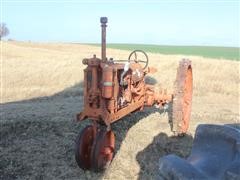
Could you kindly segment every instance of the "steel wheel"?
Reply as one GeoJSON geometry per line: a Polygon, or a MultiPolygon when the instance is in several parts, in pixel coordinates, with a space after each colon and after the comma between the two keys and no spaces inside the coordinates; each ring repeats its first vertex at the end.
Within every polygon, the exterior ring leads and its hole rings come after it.
{"type": "Polygon", "coordinates": [[[192,94],[192,87],[193,89],[192,80],[192,72],[191,61],[183,59],[180,63],[179,66],[176,79],[175,86],[173,102],[173,107],[172,112],[173,110],[172,119],[172,131],[179,135],[187,132],[189,125],[190,118],[191,114],[192,94]]]}
{"type": "Polygon", "coordinates": [[[85,170],[90,169],[91,167],[91,152],[94,139],[94,127],[91,125],[89,125],[82,130],[77,138],[76,143],[75,158],[77,163],[79,167],[85,170]]]}
{"type": "Polygon", "coordinates": [[[97,136],[95,140],[94,145],[91,156],[92,158],[91,162],[93,170],[97,171],[101,171],[107,168],[107,167],[111,162],[114,156],[115,142],[115,138],[114,133],[110,130],[111,131],[107,131],[104,127],[104,129],[99,129],[97,136]]]}

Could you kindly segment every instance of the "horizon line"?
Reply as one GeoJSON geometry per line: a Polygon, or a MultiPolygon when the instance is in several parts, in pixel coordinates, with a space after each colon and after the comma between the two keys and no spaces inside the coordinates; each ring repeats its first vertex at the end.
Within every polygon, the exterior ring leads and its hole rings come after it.
{"type": "MultiPolygon", "coordinates": [[[[112,44],[129,45],[138,45],[157,46],[161,46],[178,47],[215,47],[232,48],[236,48],[240,49],[240,45],[238,46],[233,46],[215,45],[195,45],[197,44],[185,45],[181,44],[181,45],[168,44],[164,44],[148,43],[135,43],[123,42],[125,43],[119,42],[109,42],[111,43],[107,43],[107,45],[110,44],[110,45],[112,44]]],[[[59,43],[68,44],[66,43],[72,44],[95,45],[101,45],[101,43],[97,42],[84,42],[60,41],[44,41],[26,40],[17,40],[9,38],[10,39],[2,39],[1,42],[3,41],[10,42],[18,42],[35,43],[47,43],[51,44],[55,43],[59,43]]]]}

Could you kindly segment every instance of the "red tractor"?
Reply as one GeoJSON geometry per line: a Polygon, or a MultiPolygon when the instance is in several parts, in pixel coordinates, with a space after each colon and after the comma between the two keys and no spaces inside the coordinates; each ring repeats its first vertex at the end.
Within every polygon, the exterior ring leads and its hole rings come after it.
{"type": "Polygon", "coordinates": [[[145,82],[145,76],[149,73],[156,71],[156,69],[148,67],[149,60],[147,54],[141,50],[136,50],[131,52],[127,60],[119,60],[107,59],[106,54],[106,29],[107,18],[103,16],[100,20],[102,29],[102,55],[101,59],[97,58],[94,54],[92,58],[87,59],[83,59],[83,64],[87,66],[84,70],[84,106],[82,112],[77,115],[77,120],[80,121],[90,119],[93,125],[89,125],[82,130],[79,135],[76,142],[76,152],[75,157],[79,167],[85,170],[90,170],[99,171],[105,169],[114,157],[115,143],[115,137],[114,133],[111,129],[111,124],[119,120],[125,116],[131,113],[143,110],[147,106],[157,105],[157,107],[163,107],[172,101],[172,117],[171,128],[174,133],[178,135],[186,133],[189,125],[191,111],[192,93],[192,72],[191,61],[184,59],[179,63],[175,85],[175,89],[173,94],[169,94],[164,90],[160,91],[156,91],[154,86],[145,82]],[[138,58],[140,54],[145,58],[138,58]]]}

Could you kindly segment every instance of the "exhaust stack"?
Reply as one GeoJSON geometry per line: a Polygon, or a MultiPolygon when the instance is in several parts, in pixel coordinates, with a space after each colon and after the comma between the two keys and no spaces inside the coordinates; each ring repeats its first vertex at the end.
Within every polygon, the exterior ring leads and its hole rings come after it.
{"type": "Polygon", "coordinates": [[[107,59],[106,58],[106,29],[107,25],[106,25],[108,20],[107,17],[101,17],[100,19],[102,30],[102,40],[101,44],[102,42],[101,46],[102,60],[104,63],[107,59]]]}

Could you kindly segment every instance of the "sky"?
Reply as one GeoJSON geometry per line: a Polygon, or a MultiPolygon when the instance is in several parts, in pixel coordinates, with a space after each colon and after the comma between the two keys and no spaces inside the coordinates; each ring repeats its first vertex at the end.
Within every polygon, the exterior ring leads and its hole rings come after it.
{"type": "Polygon", "coordinates": [[[194,0],[167,0],[158,1],[148,0],[129,1],[125,0],[120,1],[116,0],[108,1],[81,1],[71,0],[67,1],[45,0],[1,0],[1,16],[0,21],[6,23],[10,31],[8,38],[24,41],[57,42],[97,43],[101,42],[100,16],[108,16],[107,39],[107,43],[126,43],[172,45],[188,45],[221,46],[240,47],[240,1],[214,0],[194,0]]]}

